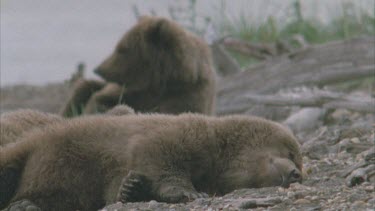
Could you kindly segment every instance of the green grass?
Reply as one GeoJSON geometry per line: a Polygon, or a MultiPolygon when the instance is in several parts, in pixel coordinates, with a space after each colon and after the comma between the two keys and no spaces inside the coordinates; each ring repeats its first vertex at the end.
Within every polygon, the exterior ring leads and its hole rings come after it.
{"type": "Polygon", "coordinates": [[[298,34],[303,36],[307,42],[311,44],[322,43],[333,40],[345,39],[361,35],[375,35],[375,19],[374,15],[375,11],[371,14],[360,9],[353,2],[344,2],[341,6],[341,13],[335,17],[332,17],[328,23],[323,23],[315,18],[305,18],[301,11],[300,2],[301,1],[297,0],[290,6],[293,10],[293,17],[290,18],[288,22],[284,22],[281,20],[277,20],[271,15],[262,22],[256,24],[251,22],[246,15],[241,14],[236,18],[232,20],[225,20],[217,24],[219,27],[222,34],[229,35],[253,42],[262,42],[271,43],[280,40],[285,40],[291,38],[293,35],[298,34]]]}
{"type": "MultiPolygon", "coordinates": [[[[360,9],[355,3],[347,1],[342,3],[339,9],[338,15],[332,17],[328,23],[322,23],[315,17],[306,18],[302,12],[301,7],[300,0],[295,0],[293,4],[288,7],[292,9],[292,17],[288,21],[278,20],[272,16],[267,17],[259,23],[255,23],[242,13],[235,18],[223,18],[214,24],[220,29],[221,36],[232,36],[254,43],[274,43],[278,41],[290,41],[295,34],[302,35],[309,44],[317,44],[324,43],[329,41],[346,39],[362,35],[375,35],[375,8],[371,14],[360,9]]],[[[259,62],[255,59],[247,58],[240,54],[230,51],[230,53],[239,63],[243,67],[259,62]]],[[[298,47],[296,43],[291,42],[294,47],[298,47]]]]}
{"type": "MultiPolygon", "coordinates": [[[[298,48],[298,44],[292,40],[294,35],[301,35],[309,45],[318,44],[336,40],[348,39],[356,36],[367,35],[375,35],[375,9],[374,5],[367,5],[374,9],[371,11],[364,11],[355,0],[342,1],[341,5],[337,6],[333,10],[328,22],[321,22],[317,16],[308,17],[302,11],[301,6],[302,0],[294,0],[292,4],[281,10],[284,16],[270,16],[266,17],[261,14],[258,18],[251,17],[244,11],[235,16],[228,17],[226,14],[227,5],[228,1],[221,0],[216,2],[215,6],[217,13],[211,17],[203,17],[198,14],[196,10],[196,0],[190,0],[187,7],[183,10],[186,18],[187,16],[187,28],[196,33],[203,35],[209,23],[213,24],[215,29],[218,30],[218,38],[229,36],[239,38],[254,43],[267,43],[272,44],[281,41],[289,42],[292,46],[298,48]],[[203,26],[197,26],[197,19],[205,20],[203,26]]],[[[259,62],[259,60],[231,50],[228,52],[234,57],[241,67],[245,67],[259,62]]],[[[275,12],[275,8],[266,0],[261,6],[261,10],[275,12]]],[[[182,15],[181,12],[176,14],[182,15]]]]}

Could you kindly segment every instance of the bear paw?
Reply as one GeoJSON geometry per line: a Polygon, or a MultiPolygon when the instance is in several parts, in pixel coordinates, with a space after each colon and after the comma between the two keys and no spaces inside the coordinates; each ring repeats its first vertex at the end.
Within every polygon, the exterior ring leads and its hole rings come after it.
{"type": "Polygon", "coordinates": [[[142,201],[146,201],[150,200],[150,190],[151,192],[150,182],[145,175],[142,174],[134,171],[130,171],[127,176],[123,179],[117,196],[117,200],[123,203],[132,202],[142,201]]]}

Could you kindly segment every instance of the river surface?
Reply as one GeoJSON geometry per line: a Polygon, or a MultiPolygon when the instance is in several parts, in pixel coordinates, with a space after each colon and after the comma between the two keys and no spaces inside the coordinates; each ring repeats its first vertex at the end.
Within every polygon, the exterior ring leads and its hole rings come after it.
{"type": "MultiPolygon", "coordinates": [[[[2,86],[25,83],[30,84],[44,84],[68,79],[75,70],[77,64],[81,61],[85,63],[88,77],[95,77],[91,70],[109,55],[120,38],[136,21],[132,5],[137,5],[140,14],[149,14],[152,10],[159,15],[169,17],[168,6],[183,7],[188,4],[188,0],[44,0],[0,0],[1,9],[0,14],[1,25],[0,36],[1,47],[0,52],[0,85],[2,86]]],[[[202,17],[211,17],[215,22],[225,18],[234,19],[242,15],[254,23],[265,20],[269,14],[281,20],[287,20],[292,13],[291,4],[292,0],[229,0],[225,1],[213,0],[197,0],[197,14],[202,17]],[[225,9],[220,9],[222,4],[225,9]]],[[[302,0],[302,7],[304,15],[317,17],[322,21],[326,21],[334,15],[339,13],[343,0],[302,0]]],[[[374,0],[351,0],[361,8],[373,12],[374,0]]]]}

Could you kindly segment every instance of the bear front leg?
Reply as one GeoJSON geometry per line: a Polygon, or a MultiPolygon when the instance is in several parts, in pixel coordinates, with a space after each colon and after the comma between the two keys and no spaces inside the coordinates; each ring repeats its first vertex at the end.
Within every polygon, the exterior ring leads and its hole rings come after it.
{"type": "Polygon", "coordinates": [[[101,89],[105,86],[105,82],[98,81],[94,80],[87,80],[81,79],[76,82],[72,93],[67,102],[63,107],[60,112],[61,115],[65,117],[73,117],[82,114],[83,110],[91,96],[96,92],[101,89]]]}
{"type": "Polygon", "coordinates": [[[124,90],[123,87],[117,84],[113,83],[108,83],[105,87],[92,95],[88,101],[84,109],[83,113],[88,114],[103,113],[121,103],[121,98],[123,94],[124,90]]]}
{"type": "Polygon", "coordinates": [[[3,211],[36,211],[41,211],[41,209],[36,205],[30,201],[28,200],[22,200],[14,202],[11,204],[4,210],[3,211]]]}
{"type": "Polygon", "coordinates": [[[156,186],[156,190],[157,200],[169,203],[182,203],[192,201],[198,198],[206,198],[209,196],[205,193],[198,193],[192,185],[190,180],[183,177],[175,176],[169,176],[164,178],[157,183],[160,183],[156,186]]]}
{"type": "Polygon", "coordinates": [[[135,171],[130,171],[126,177],[122,180],[117,197],[117,201],[121,201],[123,203],[131,202],[148,201],[152,199],[151,194],[151,181],[144,175],[135,171]]]}

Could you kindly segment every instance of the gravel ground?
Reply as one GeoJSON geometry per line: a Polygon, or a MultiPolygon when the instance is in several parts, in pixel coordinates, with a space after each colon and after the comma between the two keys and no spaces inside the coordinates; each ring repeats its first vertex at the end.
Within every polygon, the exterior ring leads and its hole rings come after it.
{"type": "MultiPolygon", "coordinates": [[[[304,169],[305,179],[302,184],[292,184],[290,188],[286,189],[279,187],[237,190],[222,197],[203,198],[184,204],[167,204],[154,201],[138,203],[129,203],[125,204],[119,203],[107,206],[103,210],[113,211],[138,210],[239,210],[243,209],[266,210],[374,210],[375,204],[375,194],[374,189],[375,179],[374,114],[362,114],[341,109],[325,113],[325,122],[307,130],[301,129],[295,133],[300,138],[304,157],[304,169]]],[[[32,108],[50,112],[57,112],[68,95],[69,87],[63,84],[53,84],[41,87],[23,85],[1,88],[0,93],[0,112],[5,112],[19,108],[32,108]]]]}

